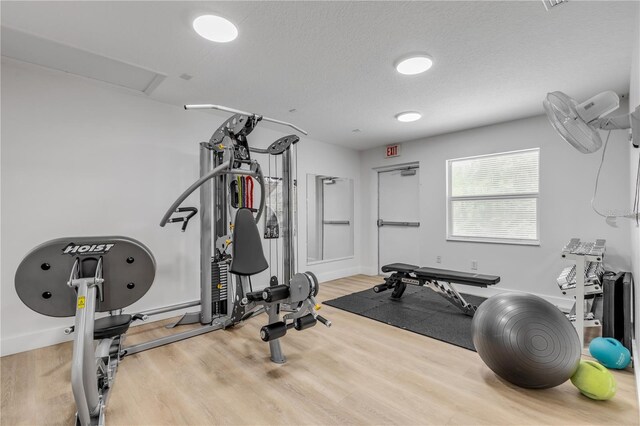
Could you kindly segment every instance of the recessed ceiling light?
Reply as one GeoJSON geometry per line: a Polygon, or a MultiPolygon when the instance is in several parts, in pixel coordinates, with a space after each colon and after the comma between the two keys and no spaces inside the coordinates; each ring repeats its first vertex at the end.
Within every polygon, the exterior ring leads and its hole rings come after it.
{"type": "Polygon", "coordinates": [[[398,121],[403,122],[412,122],[420,119],[422,116],[419,112],[413,111],[406,111],[408,112],[403,112],[398,114],[395,116],[398,121]]]}
{"type": "Polygon", "coordinates": [[[413,75],[422,73],[426,71],[432,67],[433,63],[433,59],[429,56],[425,54],[415,54],[408,57],[404,57],[395,62],[395,68],[399,73],[407,75],[413,75]]]}
{"type": "Polygon", "coordinates": [[[238,36],[238,31],[235,25],[225,18],[213,15],[203,15],[196,18],[193,22],[193,28],[200,36],[208,40],[221,43],[233,41],[238,36]]]}

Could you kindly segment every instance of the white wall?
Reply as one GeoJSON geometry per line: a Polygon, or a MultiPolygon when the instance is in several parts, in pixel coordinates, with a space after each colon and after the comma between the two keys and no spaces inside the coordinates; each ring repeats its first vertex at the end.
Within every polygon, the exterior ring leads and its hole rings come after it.
{"type": "MultiPolygon", "coordinates": [[[[138,239],[148,246],[155,255],[158,269],[155,282],[150,291],[127,311],[143,310],[199,298],[199,221],[195,220],[186,233],[181,233],[178,226],[158,227],[159,219],[176,197],[198,177],[198,142],[206,140],[227,116],[194,111],[186,112],[181,107],[159,103],[133,93],[89,80],[2,58],[1,199],[1,347],[2,355],[57,343],[66,339],[61,329],[71,324],[72,320],[45,317],[29,310],[18,298],[14,288],[14,275],[19,262],[30,249],[47,240],[66,236],[107,235],[124,235],[138,239]]],[[[359,153],[304,137],[299,144],[298,160],[300,229],[306,229],[305,173],[328,174],[356,178],[359,162],[359,153]]],[[[357,245],[354,259],[306,268],[306,233],[301,231],[299,243],[299,268],[315,271],[321,280],[334,278],[359,272],[361,246],[357,245]]],[[[286,134],[261,126],[249,138],[263,146],[286,134]]],[[[199,205],[197,192],[186,201],[185,205],[199,205]]]]}
{"type": "MultiPolygon", "coordinates": [[[[543,115],[531,118],[433,137],[403,144],[400,158],[384,159],[384,147],[361,152],[363,190],[366,194],[363,221],[365,225],[363,247],[369,248],[364,254],[365,269],[371,273],[376,271],[377,230],[375,224],[377,193],[376,167],[420,161],[420,228],[421,242],[419,250],[422,265],[470,272],[471,260],[478,260],[478,273],[501,275],[501,283],[493,289],[486,290],[478,289],[477,293],[487,296],[498,290],[509,289],[539,294],[556,303],[566,306],[571,304],[569,300],[563,299],[556,283],[556,277],[565,263],[560,256],[560,249],[574,236],[588,241],[604,237],[607,241],[607,262],[611,267],[628,270],[630,263],[629,221],[622,220],[611,226],[591,210],[590,203],[596,171],[600,160],[600,154],[583,155],[561,140],[543,115]],[[529,148],[540,147],[540,246],[530,246],[446,241],[446,160],[456,158],[529,148]],[[436,256],[442,256],[442,265],[435,264],[436,256]]],[[[615,203],[614,208],[628,209],[628,150],[623,132],[612,135],[601,179],[598,204],[606,208],[608,202],[615,203]]],[[[475,291],[464,286],[464,291],[475,291]]]]}
{"type": "MultiPolygon", "coordinates": [[[[634,41],[634,46],[630,76],[630,85],[629,102],[630,110],[634,110],[640,103],[640,8],[638,8],[637,24],[635,28],[634,41]]],[[[636,301],[635,305],[637,308],[635,325],[636,329],[635,331],[636,339],[640,334],[640,227],[634,222],[631,223],[631,238],[632,270],[636,287],[636,301]]],[[[640,158],[640,149],[635,149],[629,144],[630,183],[631,195],[631,201],[635,195],[635,187],[640,158]]],[[[636,135],[636,140],[640,140],[640,135],[636,135]]]]}

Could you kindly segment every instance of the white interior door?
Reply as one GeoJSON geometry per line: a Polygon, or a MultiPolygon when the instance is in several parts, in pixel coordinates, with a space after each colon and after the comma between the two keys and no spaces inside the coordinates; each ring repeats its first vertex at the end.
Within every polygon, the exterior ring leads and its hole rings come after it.
{"type": "Polygon", "coordinates": [[[323,259],[337,259],[353,256],[352,217],[352,206],[351,181],[346,179],[335,179],[332,184],[323,184],[323,190],[324,194],[323,199],[323,215],[322,219],[323,229],[323,259]]]}
{"type": "Polygon", "coordinates": [[[380,267],[392,263],[407,263],[420,266],[419,239],[420,220],[419,213],[419,168],[408,169],[378,172],[378,272],[381,273],[380,267]]]}

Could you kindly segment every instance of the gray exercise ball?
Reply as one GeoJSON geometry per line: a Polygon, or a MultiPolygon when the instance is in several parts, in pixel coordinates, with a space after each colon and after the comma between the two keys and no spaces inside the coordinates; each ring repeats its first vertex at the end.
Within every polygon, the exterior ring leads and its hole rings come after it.
{"type": "Polygon", "coordinates": [[[487,366],[499,376],[516,385],[527,388],[548,388],[562,384],[572,376],[578,367],[581,355],[580,343],[577,332],[573,325],[557,307],[537,296],[520,293],[504,293],[492,297],[483,302],[476,311],[472,323],[472,336],[474,345],[478,353],[487,366]]]}

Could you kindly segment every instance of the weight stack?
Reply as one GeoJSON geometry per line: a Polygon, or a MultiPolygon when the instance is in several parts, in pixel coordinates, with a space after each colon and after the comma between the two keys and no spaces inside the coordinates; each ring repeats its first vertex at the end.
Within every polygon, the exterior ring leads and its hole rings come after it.
{"type": "Polygon", "coordinates": [[[228,264],[225,262],[214,262],[212,259],[211,266],[211,286],[212,316],[221,316],[227,314],[227,299],[228,289],[227,285],[228,279],[228,264]]]}

